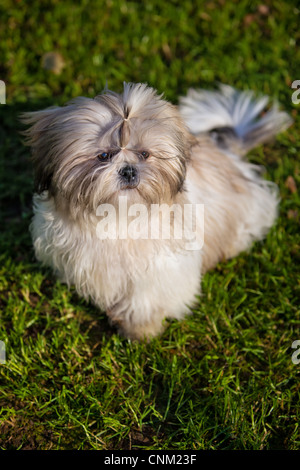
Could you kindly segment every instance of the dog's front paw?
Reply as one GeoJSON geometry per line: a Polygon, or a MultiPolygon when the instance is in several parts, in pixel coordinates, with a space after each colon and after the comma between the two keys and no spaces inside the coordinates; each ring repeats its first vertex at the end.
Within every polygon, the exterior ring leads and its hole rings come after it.
{"type": "Polygon", "coordinates": [[[136,324],[131,322],[126,322],[121,320],[115,321],[111,321],[111,324],[117,328],[119,334],[129,340],[134,341],[149,341],[153,338],[163,333],[166,327],[163,317],[159,318],[147,323],[140,324],[136,324]]]}

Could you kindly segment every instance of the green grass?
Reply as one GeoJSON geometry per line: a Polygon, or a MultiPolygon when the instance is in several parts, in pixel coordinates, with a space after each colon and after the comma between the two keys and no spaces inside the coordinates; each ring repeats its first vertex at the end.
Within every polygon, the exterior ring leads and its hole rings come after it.
{"type": "Polygon", "coordinates": [[[81,2],[38,1],[29,3],[3,0],[0,7],[0,77],[7,86],[7,105],[0,105],[0,195],[1,199],[0,320],[0,339],[5,342],[7,362],[0,365],[0,449],[300,449],[299,365],[292,363],[292,342],[300,338],[299,229],[300,207],[299,203],[300,171],[299,108],[291,102],[291,82],[299,78],[300,42],[298,2],[270,1],[260,2],[211,0],[207,1],[124,1],[116,0],[81,2]],[[120,91],[123,81],[146,81],[173,102],[191,86],[213,88],[218,81],[268,94],[278,99],[295,120],[294,126],[272,144],[252,151],[250,159],[267,167],[266,177],[278,183],[282,200],[279,219],[264,243],[256,243],[251,252],[220,265],[203,278],[203,294],[193,316],[182,322],[171,322],[162,337],[145,344],[131,343],[119,337],[109,325],[106,317],[55,280],[51,273],[35,261],[28,230],[31,217],[32,172],[28,150],[22,145],[18,116],[20,112],[62,103],[77,95],[94,96],[107,84],[109,88],[120,91]],[[41,67],[43,54],[55,50],[63,56],[66,66],[57,76],[41,67]],[[286,185],[287,177],[293,177],[297,188],[286,185]]]}

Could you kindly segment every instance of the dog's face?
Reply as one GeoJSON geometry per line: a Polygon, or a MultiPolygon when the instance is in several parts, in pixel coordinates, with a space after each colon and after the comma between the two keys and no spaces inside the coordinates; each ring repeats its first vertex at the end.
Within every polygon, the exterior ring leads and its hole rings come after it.
{"type": "Polygon", "coordinates": [[[94,99],[78,98],[61,107],[50,108],[43,111],[29,113],[23,118],[24,122],[31,125],[27,132],[28,142],[32,148],[36,177],[36,191],[40,193],[46,190],[58,201],[62,198],[68,202],[70,209],[93,210],[101,203],[114,203],[120,195],[127,195],[129,202],[149,203],[170,202],[178,192],[182,190],[185,177],[188,148],[188,134],[179,116],[176,108],[159,97],[153,89],[141,84],[133,85],[124,83],[124,91],[120,95],[107,91],[94,99]]]}

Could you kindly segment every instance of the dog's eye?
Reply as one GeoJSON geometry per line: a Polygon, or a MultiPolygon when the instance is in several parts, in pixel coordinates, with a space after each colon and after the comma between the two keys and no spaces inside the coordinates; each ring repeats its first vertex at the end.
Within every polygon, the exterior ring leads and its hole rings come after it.
{"type": "Polygon", "coordinates": [[[114,153],[115,152],[109,151],[107,152],[102,152],[102,153],[97,155],[97,157],[99,160],[105,162],[103,161],[108,161],[113,157],[114,153]]]}
{"type": "Polygon", "coordinates": [[[146,151],[142,151],[141,153],[140,151],[140,154],[143,159],[147,159],[150,155],[150,153],[146,151]]]}

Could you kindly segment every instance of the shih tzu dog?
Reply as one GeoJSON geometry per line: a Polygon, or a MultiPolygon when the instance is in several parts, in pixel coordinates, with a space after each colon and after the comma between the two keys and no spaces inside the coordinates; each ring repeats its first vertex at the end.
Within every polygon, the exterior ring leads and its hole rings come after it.
{"type": "Polygon", "coordinates": [[[79,97],[62,106],[25,114],[23,121],[30,126],[26,131],[27,144],[31,146],[35,173],[34,218],[30,226],[36,255],[39,260],[52,268],[62,281],[75,286],[78,293],[106,312],[112,323],[129,339],[151,338],[163,330],[165,318],[180,319],[190,311],[200,290],[201,276],[220,261],[232,257],[249,248],[254,240],[261,240],[273,224],[277,214],[278,198],[276,185],[261,178],[261,168],[245,160],[245,154],[254,147],[270,139],[290,124],[290,117],[273,105],[266,111],[267,97],[254,98],[252,92],[239,92],[227,85],[214,92],[190,90],[177,107],[164,100],[155,90],[143,84],[125,84],[121,95],[108,90],[93,99],[79,97]]]}

